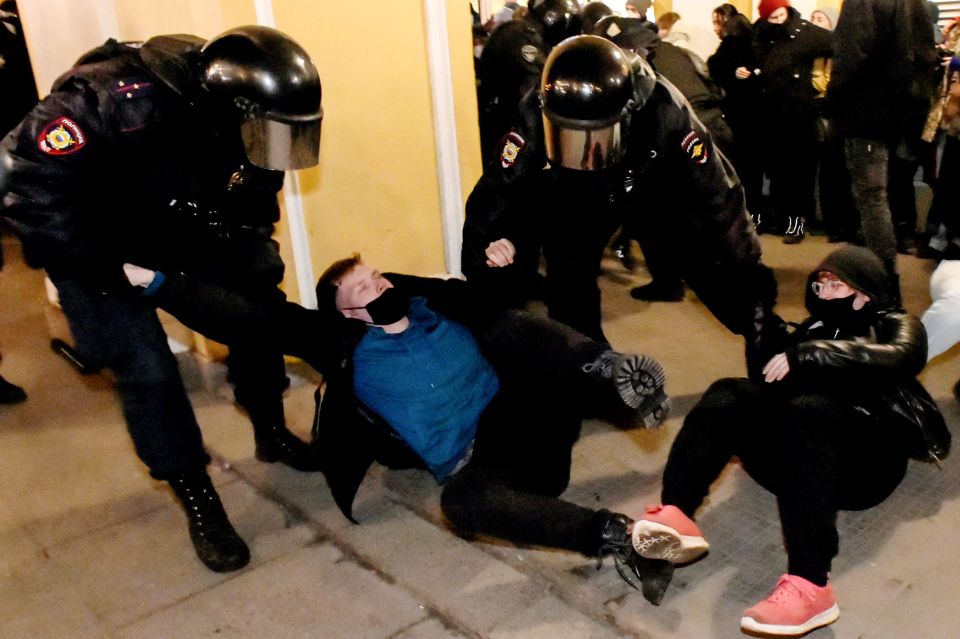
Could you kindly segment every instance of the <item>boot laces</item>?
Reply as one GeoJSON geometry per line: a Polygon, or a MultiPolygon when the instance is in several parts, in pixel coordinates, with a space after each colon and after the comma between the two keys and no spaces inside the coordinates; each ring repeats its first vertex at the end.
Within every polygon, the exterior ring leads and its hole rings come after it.
{"type": "Polygon", "coordinates": [[[604,378],[608,378],[612,376],[614,366],[617,360],[617,353],[611,350],[603,353],[592,362],[583,365],[582,370],[587,373],[594,373],[604,378]]]}

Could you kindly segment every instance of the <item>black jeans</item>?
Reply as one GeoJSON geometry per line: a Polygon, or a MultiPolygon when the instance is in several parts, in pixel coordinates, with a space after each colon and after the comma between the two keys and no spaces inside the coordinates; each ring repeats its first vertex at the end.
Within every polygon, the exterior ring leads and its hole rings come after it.
{"type": "Polygon", "coordinates": [[[596,280],[600,274],[603,253],[611,237],[621,223],[618,210],[611,202],[611,194],[615,192],[612,182],[617,176],[587,172],[563,170],[552,170],[544,185],[548,190],[541,195],[544,201],[539,208],[539,232],[542,239],[542,249],[547,268],[546,283],[546,301],[550,317],[565,324],[598,341],[607,341],[601,326],[601,292],[596,280]]]}
{"type": "Polygon", "coordinates": [[[609,347],[561,325],[509,311],[481,338],[500,379],[501,390],[480,417],[472,461],[445,482],[440,502],[445,515],[461,532],[486,534],[520,544],[531,544],[577,551],[589,555],[597,554],[606,513],[558,499],[569,483],[572,448],[579,435],[582,417],[592,413],[616,393],[582,371],[582,365],[593,360],[609,347]]]}
{"type": "Polygon", "coordinates": [[[110,368],[114,373],[123,414],[137,454],[156,479],[166,479],[176,475],[202,471],[209,459],[204,449],[200,430],[182,382],[177,364],[155,310],[148,305],[138,293],[122,294],[103,294],[89,291],[72,280],[57,278],[54,282],[79,352],[97,365],[110,368]]]}
{"type": "Polygon", "coordinates": [[[742,379],[723,379],[713,384],[686,418],[673,444],[664,473],[662,502],[676,506],[692,518],[725,465],[736,455],[752,478],[776,496],[788,557],[788,572],[825,585],[833,557],[838,553],[837,509],[858,510],[874,507],[892,493],[906,472],[907,454],[885,424],[879,423],[836,398],[816,394],[786,395],[772,385],[742,379]]]}
{"type": "MultiPolygon", "coordinates": [[[[125,420],[137,453],[154,478],[161,479],[201,471],[209,460],[204,448],[200,431],[165,333],[150,302],[137,291],[99,292],[68,278],[54,277],[53,281],[79,351],[93,363],[113,370],[125,420]]],[[[282,426],[284,422],[282,394],[287,384],[283,354],[276,346],[250,342],[231,344],[227,363],[237,402],[247,410],[255,429],[282,426]]],[[[276,286],[282,277],[283,267],[274,243],[253,238],[248,251],[236,251],[232,259],[213,260],[203,274],[226,286],[243,292],[253,301],[284,296],[276,286]],[[258,267],[250,270],[251,262],[258,267]]]]}
{"type": "Polygon", "coordinates": [[[861,225],[867,246],[892,268],[896,266],[896,237],[887,194],[888,182],[889,150],[887,144],[879,141],[862,139],[846,139],[845,144],[845,153],[854,199],[858,209],[861,225]]]}

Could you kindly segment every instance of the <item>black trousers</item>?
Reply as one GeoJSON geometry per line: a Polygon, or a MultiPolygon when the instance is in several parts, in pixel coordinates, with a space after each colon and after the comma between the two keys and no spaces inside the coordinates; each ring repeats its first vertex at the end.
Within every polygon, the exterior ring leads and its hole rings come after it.
{"type": "Polygon", "coordinates": [[[770,181],[770,204],[778,220],[778,228],[785,228],[789,218],[803,217],[808,221],[813,219],[815,208],[815,193],[817,158],[817,146],[815,128],[812,122],[807,126],[799,126],[795,129],[781,130],[776,141],[768,145],[764,164],[767,176],[770,181]]]}
{"type": "Polygon", "coordinates": [[[837,510],[862,510],[876,505],[890,495],[905,475],[907,455],[889,427],[859,412],[839,399],[818,394],[784,395],[773,385],[741,379],[724,379],[714,383],[687,417],[672,446],[664,473],[662,502],[676,506],[692,518],[708,493],[709,488],[732,457],[737,456],[750,476],[776,496],[788,557],[788,571],[823,586],[832,562],[838,551],[837,510]]]}
{"type": "Polygon", "coordinates": [[[501,390],[481,416],[471,461],[444,484],[441,500],[443,512],[461,533],[490,535],[518,544],[527,544],[571,550],[590,555],[598,553],[601,529],[608,513],[558,499],[569,484],[572,448],[578,438],[583,417],[594,413],[616,395],[582,370],[582,365],[593,360],[608,347],[554,322],[545,322],[510,311],[482,338],[486,351],[500,378],[501,390]]]}

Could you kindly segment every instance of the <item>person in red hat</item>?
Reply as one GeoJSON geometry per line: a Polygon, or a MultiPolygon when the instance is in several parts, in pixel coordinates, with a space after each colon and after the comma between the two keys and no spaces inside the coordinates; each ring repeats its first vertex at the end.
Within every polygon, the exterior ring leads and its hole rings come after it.
{"type": "Polygon", "coordinates": [[[759,18],[754,27],[754,46],[759,68],[754,71],[760,86],[760,128],[769,134],[764,156],[765,171],[770,181],[771,207],[785,233],[784,242],[790,244],[803,241],[805,221],[812,217],[815,207],[814,185],[816,177],[818,108],[815,101],[817,94],[812,82],[813,67],[815,59],[832,56],[832,41],[830,32],[803,19],[787,0],[761,0],[758,8],[759,18]]]}

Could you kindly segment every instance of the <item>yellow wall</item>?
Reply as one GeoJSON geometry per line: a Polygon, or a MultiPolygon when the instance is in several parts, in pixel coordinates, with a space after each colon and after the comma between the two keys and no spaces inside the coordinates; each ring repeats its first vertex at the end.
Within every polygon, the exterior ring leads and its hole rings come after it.
{"type": "MultiPolygon", "coordinates": [[[[297,0],[274,0],[276,26],[300,42],[312,56],[322,79],[324,116],[319,167],[301,172],[304,205],[316,273],[320,273],[330,262],[358,250],[373,264],[389,270],[433,274],[445,272],[431,101],[421,3],[393,2],[378,4],[375,11],[360,11],[350,2],[305,3],[297,0]]],[[[469,21],[464,17],[464,37],[469,37],[469,21]]]]}

